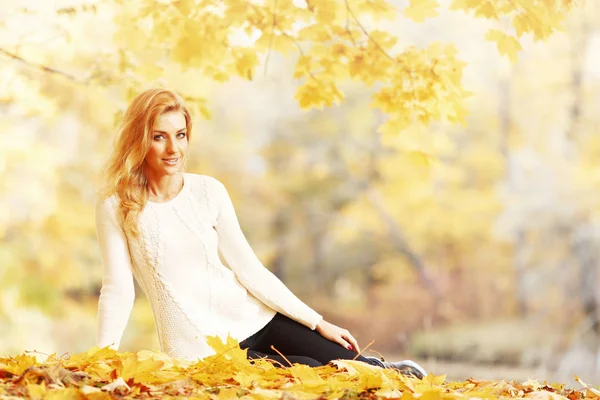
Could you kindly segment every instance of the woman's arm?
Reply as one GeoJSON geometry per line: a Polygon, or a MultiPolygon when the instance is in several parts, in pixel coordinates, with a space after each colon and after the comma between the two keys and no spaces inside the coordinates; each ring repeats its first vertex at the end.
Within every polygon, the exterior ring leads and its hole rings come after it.
{"type": "Polygon", "coordinates": [[[283,283],[260,262],[247,241],[240,227],[232,202],[224,185],[212,177],[210,187],[218,208],[218,218],[215,228],[219,237],[219,250],[243,286],[253,295],[269,307],[314,330],[318,323],[322,320],[322,316],[305,304],[288,289],[283,283]]]}
{"type": "Polygon", "coordinates": [[[135,294],[130,255],[125,235],[116,218],[116,210],[109,199],[104,200],[98,197],[95,204],[95,212],[96,230],[99,243],[103,273],[102,286],[98,304],[97,346],[101,348],[108,346],[114,350],[118,349],[133,306],[135,294]]]}

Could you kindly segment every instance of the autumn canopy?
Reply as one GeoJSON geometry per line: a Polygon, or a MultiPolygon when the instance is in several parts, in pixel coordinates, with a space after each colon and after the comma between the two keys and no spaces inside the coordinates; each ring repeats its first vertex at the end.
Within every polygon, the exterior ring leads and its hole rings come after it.
{"type": "Polygon", "coordinates": [[[120,24],[117,39],[128,45],[123,51],[123,68],[134,73],[145,72],[140,78],[155,79],[160,76],[164,64],[172,61],[186,68],[194,68],[217,81],[225,81],[234,75],[251,80],[262,63],[267,70],[271,52],[298,53],[293,76],[304,81],[295,96],[301,107],[306,108],[330,106],[345,99],[339,85],[349,78],[377,88],[373,96],[373,104],[391,116],[381,128],[384,133],[397,134],[412,123],[427,124],[432,121],[464,122],[465,112],[464,100],[469,94],[462,86],[463,63],[457,56],[457,50],[452,43],[434,43],[424,48],[417,48],[379,27],[405,17],[419,23],[437,15],[442,3],[449,3],[449,10],[468,13],[475,17],[498,21],[498,28],[489,30],[484,39],[496,42],[499,53],[515,62],[519,55],[521,38],[529,35],[536,41],[546,39],[561,26],[566,14],[575,3],[571,0],[452,0],[448,2],[433,0],[410,0],[409,5],[401,10],[388,0],[278,0],[257,2],[242,0],[184,0],[157,2],[149,0],[122,1],[122,10],[117,13],[120,24]],[[139,35],[140,27],[146,35],[139,35]],[[127,21],[140,21],[133,25],[127,21]]]}

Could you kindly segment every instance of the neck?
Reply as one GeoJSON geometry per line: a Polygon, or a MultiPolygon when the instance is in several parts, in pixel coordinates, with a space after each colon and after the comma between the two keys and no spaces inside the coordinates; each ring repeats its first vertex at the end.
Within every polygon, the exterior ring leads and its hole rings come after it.
{"type": "Polygon", "coordinates": [[[147,176],[147,188],[149,197],[152,198],[162,200],[167,200],[178,194],[182,186],[183,180],[180,170],[177,174],[156,176],[149,173],[147,176]]]}

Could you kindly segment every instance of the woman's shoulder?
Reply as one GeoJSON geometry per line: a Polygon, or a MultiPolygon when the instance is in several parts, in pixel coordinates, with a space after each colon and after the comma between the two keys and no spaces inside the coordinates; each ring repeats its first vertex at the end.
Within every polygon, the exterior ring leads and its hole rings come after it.
{"type": "Polygon", "coordinates": [[[108,208],[114,208],[118,203],[118,198],[116,193],[111,195],[107,195],[100,192],[97,192],[95,196],[95,203],[97,207],[108,208]]]}
{"type": "Polygon", "coordinates": [[[116,194],[108,196],[101,193],[97,193],[95,197],[95,210],[97,219],[102,218],[106,218],[115,219],[116,214],[118,206],[118,198],[116,194]]]}
{"type": "Polygon", "coordinates": [[[227,190],[222,182],[216,178],[212,176],[201,174],[186,173],[185,177],[190,183],[191,190],[190,191],[196,199],[209,205],[221,204],[228,196],[227,190]]]}

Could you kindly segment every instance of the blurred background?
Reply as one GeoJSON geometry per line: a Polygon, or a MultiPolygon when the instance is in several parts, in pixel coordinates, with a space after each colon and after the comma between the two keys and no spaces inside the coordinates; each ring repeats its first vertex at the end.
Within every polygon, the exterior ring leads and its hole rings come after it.
{"type": "MultiPolygon", "coordinates": [[[[589,383],[600,382],[599,264],[600,260],[600,14],[597,1],[586,1],[568,19],[564,30],[543,43],[525,42],[514,66],[483,38],[493,23],[448,10],[420,25],[401,18],[378,27],[401,37],[402,43],[422,47],[434,41],[453,42],[466,64],[463,85],[474,94],[467,103],[469,116],[465,127],[436,122],[425,129],[415,127],[390,138],[376,131],[386,116],[369,106],[372,90],[350,82],[342,84],[347,96],[344,104],[320,110],[301,111],[293,97],[299,83],[292,78],[295,56],[270,55],[267,74],[260,69],[251,82],[234,78],[220,84],[173,62],[161,64],[139,55],[134,69],[128,51],[139,51],[141,31],[123,17],[123,2],[4,0],[0,20],[0,356],[30,351],[61,354],[82,352],[95,344],[97,300],[101,283],[101,268],[93,215],[93,201],[98,185],[98,172],[110,152],[119,119],[132,96],[149,87],[160,85],[178,90],[187,100],[196,120],[187,171],[215,176],[228,186],[245,233],[262,262],[307,303],[332,322],[350,329],[361,345],[390,358],[414,358],[435,374],[447,374],[449,379],[482,378],[573,382],[575,373],[589,383]]],[[[158,349],[152,312],[140,289],[120,350],[158,349]]]]}

